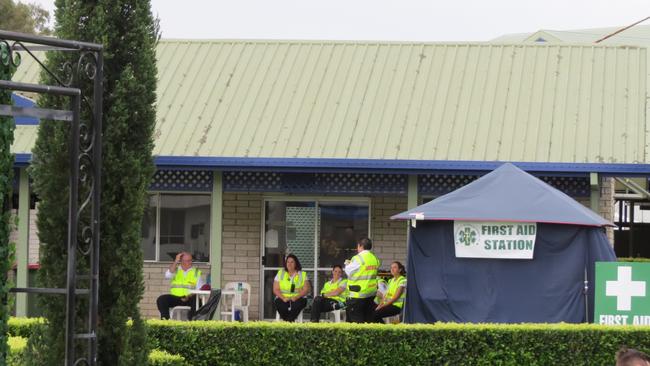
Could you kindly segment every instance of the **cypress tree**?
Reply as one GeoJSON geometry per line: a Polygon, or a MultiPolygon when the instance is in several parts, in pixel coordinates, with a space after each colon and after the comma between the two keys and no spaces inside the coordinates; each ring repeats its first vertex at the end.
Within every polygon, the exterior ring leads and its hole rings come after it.
{"type": "MultiPolygon", "coordinates": [[[[0,238],[0,350],[0,364],[4,365],[6,361],[7,351],[7,333],[8,329],[7,324],[9,310],[7,304],[7,295],[8,287],[7,274],[10,269],[13,249],[9,241],[9,236],[11,228],[10,219],[10,212],[7,208],[7,204],[11,194],[13,174],[13,156],[10,152],[10,148],[13,141],[14,122],[11,118],[5,117],[0,117],[0,238]]],[[[0,44],[0,80],[10,80],[14,70],[13,65],[9,57],[9,51],[5,44],[0,44]]],[[[0,104],[11,105],[11,95],[9,91],[5,90],[0,90],[0,104]]]]}
{"type": "MultiPolygon", "coordinates": [[[[144,290],[142,269],[143,259],[140,243],[140,229],[146,201],[146,191],[154,171],[152,155],[155,120],[155,98],[156,76],[155,47],[157,39],[157,27],[151,13],[149,0],[101,0],[97,1],[57,0],[55,36],[104,44],[103,142],[99,314],[99,365],[141,365],[147,362],[147,345],[145,331],[138,306],[144,290]],[[127,328],[128,319],[133,320],[133,327],[127,328]]],[[[35,182],[34,189],[41,199],[37,220],[41,250],[41,265],[40,278],[44,286],[62,288],[65,284],[66,252],[67,190],[62,188],[68,186],[67,140],[68,126],[59,122],[42,121],[33,154],[32,173],[35,182]]],[[[35,342],[34,347],[39,348],[38,363],[60,364],[64,354],[62,330],[65,322],[65,304],[62,300],[51,297],[41,299],[49,325],[43,340],[35,342]]],[[[52,67],[69,58],[69,53],[50,53],[47,63],[52,67]]],[[[52,107],[68,107],[60,98],[45,97],[40,103],[52,107]]],[[[92,83],[84,83],[83,88],[87,95],[92,96],[92,83]]],[[[52,81],[43,74],[43,81],[51,85],[52,81]]],[[[82,111],[82,118],[88,118],[88,111],[82,111]]],[[[80,311],[79,316],[85,316],[85,311],[80,311]]]]}

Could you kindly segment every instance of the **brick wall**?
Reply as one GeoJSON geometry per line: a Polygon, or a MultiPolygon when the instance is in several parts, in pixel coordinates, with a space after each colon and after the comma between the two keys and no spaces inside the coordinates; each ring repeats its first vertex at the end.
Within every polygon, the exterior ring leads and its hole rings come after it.
{"type": "MultiPolygon", "coordinates": [[[[600,186],[600,197],[598,214],[610,222],[614,221],[614,178],[602,178],[600,186]]],[[[606,233],[610,243],[613,247],[614,239],[614,231],[612,227],[606,227],[606,233]]],[[[590,197],[578,198],[576,200],[588,208],[591,208],[590,197]]]]}
{"type": "Polygon", "coordinates": [[[261,259],[260,251],[262,216],[262,195],[258,193],[223,193],[223,231],[222,254],[222,284],[229,282],[247,282],[252,286],[249,313],[250,320],[259,319],[260,307],[260,281],[261,259]]]}
{"type": "Polygon", "coordinates": [[[390,216],[407,210],[407,196],[377,196],[372,198],[371,205],[371,238],[373,241],[373,250],[382,262],[381,269],[389,270],[390,263],[397,260],[406,265],[407,243],[407,223],[403,221],[398,221],[390,220],[390,216]]]}

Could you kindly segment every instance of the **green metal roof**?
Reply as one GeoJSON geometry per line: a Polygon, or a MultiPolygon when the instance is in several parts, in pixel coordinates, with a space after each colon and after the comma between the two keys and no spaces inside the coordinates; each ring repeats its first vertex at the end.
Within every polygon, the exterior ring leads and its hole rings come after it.
{"type": "MultiPolygon", "coordinates": [[[[520,43],[525,42],[530,43],[535,42],[540,38],[550,43],[569,43],[573,44],[586,43],[592,43],[625,27],[624,26],[614,27],[568,30],[541,30],[531,33],[525,33],[509,34],[498,37],[490,41],[492,43],[520,43]]],[[[601,42],[604,45],[615,45],[650,46],[650,25],[637,25],[619,33],[601,42]]]]}
{"type": "MultiPolygon", "coordinates": [[[[235,157],[242,158],[329,158],[549,162],[648,163],[648,134],[646,126],[647,70],[647,49],[638,47],[551,45],[442,44],[405,43],[288,41],[201,41],[167,40],[158,45],[159,73],[157,123],[155,131],[155,154],[161,156],[235,157]]],[[[14,152],[28,152],[34,139],[32,130],[19,125],[14,152]]],[[[25,56],[24,63],[14,80],[35,81],[38,74],[25,56]]]]}

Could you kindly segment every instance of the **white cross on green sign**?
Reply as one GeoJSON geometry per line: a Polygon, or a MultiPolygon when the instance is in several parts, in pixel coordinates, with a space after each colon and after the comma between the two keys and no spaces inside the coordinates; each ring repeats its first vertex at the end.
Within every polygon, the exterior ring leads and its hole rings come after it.
{"type": "Polygon", "coordinates": [[[647,284],[650,279],[650,263],[622,262],[596,262],[596,269],[594,322],[609,325],[650,325],[650,289],[647,284]]]}

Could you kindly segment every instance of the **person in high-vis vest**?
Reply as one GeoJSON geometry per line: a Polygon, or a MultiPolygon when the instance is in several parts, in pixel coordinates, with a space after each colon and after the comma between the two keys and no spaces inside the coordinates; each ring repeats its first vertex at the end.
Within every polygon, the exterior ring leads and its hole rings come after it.
{"type": "Polygon", "coordinates": [[[406,286],[405,267],[398,261],[396,261],[391,264],[391,274],[393,277],[389,280],[387,292],[380,303],[375,309],[374,314],[374,321],[379,323],[383,322],[383,318],[393,316],[400,314],[404,306],[406,291],[406,286]]]}
{"type": "Polygon", "coordinates": [[[348,322],[362,323],[363,322],[372,322],[374,313],[374,299],[376,295],[378,287],[377,273],[381,263],[379,259],[370,251],[372,248],[372,241],[368,238],[363,238],[357,242],[357,254],[350,260],[346,261],[345,271],[348,277],[348,290],[349,292],[346,309],[348,322]]]}
{"type": "Polygon", "coordinates": [[[315,297],[312,304],[311,315],[311,322],[319,322],[320,320],[321,313],[325,312],[329,312],[333,310],[340,309],[345,306],[345,302],[347,295],[347,280],[342,277],[343,271],[341,266],[337,264],[332,267],[332,279],[324,284],[320,296],[315,297]]]}
{"type": "Polygon", "coordinates": [[[189,306],[191,310],[189,314],[190,319],[196,310],[196,302],[190,291],[201,288],[203,284],[200,270],[192,266],[192,255],[186,252],[181,252],[176,255],[174,262],[169,267],[165,274],[165,278],[171,280],[170,293],[159,296],[157,300],[157,306],[160,313],[161,319],[169,319],[170,315],[170,308],[178,306],[189,306]]]}
{"type": "Polygon", "coordinates": [[[302,271],[302,267],[297,257],[290,253],[285,259],[284,268],[279,270],[274,280],[273,287],[273,293],[275,296],[274,303],[281,319],[289,322],[293,322],[307,305],[306,297],[311,291],[311,286],[306,273],[302,271]]]}

